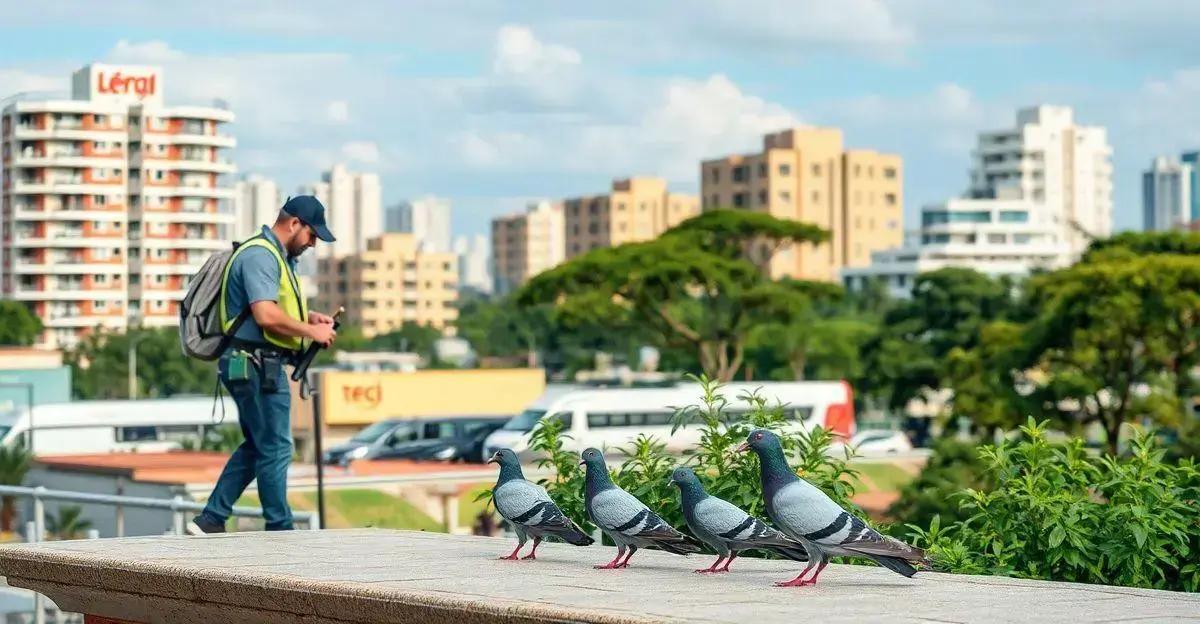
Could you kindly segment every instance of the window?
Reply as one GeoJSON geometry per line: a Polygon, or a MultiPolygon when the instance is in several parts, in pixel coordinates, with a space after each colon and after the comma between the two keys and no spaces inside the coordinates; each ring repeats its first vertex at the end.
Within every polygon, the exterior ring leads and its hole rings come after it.
{"type": "Polygon", "coordinates": [[[765,190],[761,190],[759,193],[759,205],[765,206],[769,204],[768,196],[768,192],[765,190]]]}
{"type": "Polygon", "coordinates": [[[103,125],[105,122],[105,115],[95,114],[93,117],[93,123],[96,125],[103,125]]]}
{"type": "Polygon", "coordinates": [[[626,206],[624,202],[619,202],[617,205],[617,210],[620,211],[624,211],[626,210],[626,206]]]}
{"type": "Polygon", "coordinates": [[[448,422],[430,422],[423,425],[423,434],[422,438],[427,440],[453,438],[454,436],[454,423],[448,422]]]}
{"type": "Polygon", "coordinates": [[[1003,223],[1026,223],[1029,219],[1029,213],[1025,211],[1001,211],[999,215],[999,221],[1003,223]]]}
{"type": "Polygon", "coordinates": [[[892,206],[896,205],[897,197],[895,193],[887,193],[884,195],[885,205],[892,206]]]}
{"type": "Polygon", "coordinates": [[[711,179],[713,183],[719,183],[720,179],[720,172],[719,168],[712,168],[711,171],[711,179]]]}
{"type": "Polygon", "coordinates": [[[718,194],[713,194],[711,197],[711,201],[710,206],[714,208],[720,206],[720,199],[718,194]]]}
{"type": "Polygon", "coordinates": [[[93,170],[94,178],[97,180],[108,180],[108,169],[98,168],[93,170]]]}
{"type": "Polygon", "coordinates": [[[746,193],[735,193],[733,196],[733,203],[735,207],[745,207],[746,203],[746,193]]]}
{"type": "Polygon", "coordinates": [[[745,182],[748,177],[748,168],[745,166],[738,166],[733,169],[732,176],[732,180],[735,182],[745,182]]]}
{"type": "Polygon", "coordinates": [[[789,176],[791,171],[790,164],[783,163],[778,166],[778,171],[779,175],[784,176],[789,176]]]}
{"type": "Polygon", "coordinates": [[[158,181],[163,181],[166,176],[166,172],[162,170],[154,170],[152,173],[153,180],[158,181]]]}
{"type": "Polygon", "coordinates": [[[131,427],[118,427],[114,429],[116,442],[129,442],[150,441],[157,440],[157,428],[153,426],[135,426],[131,427]]]}
{"type": "Polygon", "coordinates": [[[781,202],[785,204],[791,204],[791,195],[789,191],[780,191],[779,196],[781,202]]]}
{"type": "Polygon", "coordinates": [[[92,307],[94,311],[107,311],[107,302],[103,300],[95,300],[92,307]]]}
{"type": "Polygon", "coordinates": [[[884,178],[889,179],[895,179],[897,172],[894,167],[884,167],[883,172],[884,178]]]}
{"type": "Polygon", "coordinates": [[[757,175],[761,178],[766,178],[767,176],[768,168],[766,163],[760,163],[758,166],[758,170],[757,175]]]}
{"type": "Polygon", "coordinates": [[[811,167],[811,171],[813,176],[821,176],[821,166],[818,164],[813,164],[811,167]]]}
{"type": "Polygon", "coordinates": [[[105,274],[98,274],[93,277],[94,283],[101,285],[106,285],[109,281],[109,275],[105,274]]]}
{"type": "Polygon", "coordinates": [[[416,441],[418,438],[418,430],[416,426],[412,424],[406,423],[396,427],[387,438],[387,446],[395,446],[402,443],[416,441]]]}
{"type": "Polygon", "coordinates": [[[1005,235],[1003,234],[991,233],[987,235],[987,239],[988,243],[993,244],[1003,244],[1005,241],[1005,235]]]}
{"type": "Polygon", "coordinates": [[[811,195],[812,201],[815,202],[819,202],[820,200],[820,196],[819,191],[813,191],[811,195]]]}

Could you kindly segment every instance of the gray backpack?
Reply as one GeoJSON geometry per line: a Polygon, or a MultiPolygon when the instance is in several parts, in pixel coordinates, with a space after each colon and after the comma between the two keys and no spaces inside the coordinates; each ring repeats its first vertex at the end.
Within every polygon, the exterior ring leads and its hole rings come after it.
{"type": "Polygon", "coordinates": [[[209,361],[218,359],[228,346],[231,339],[248,315],[249,307],[240,313],[228,333],[223,331],[220,315],[220,302],[224,272],[234,253],[241,243],[235,242],[230,249],[214,253],[192,278],[180,307],[179,333],[182,350],[185,355],[202,360],[209,361]]]}

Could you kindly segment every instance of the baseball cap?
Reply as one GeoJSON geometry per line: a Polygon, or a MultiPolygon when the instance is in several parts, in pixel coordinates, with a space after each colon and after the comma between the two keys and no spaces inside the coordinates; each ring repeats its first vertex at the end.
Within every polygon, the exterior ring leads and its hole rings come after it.
{"type": "Polygon", "coordinates": [[[281,209],[288,214],[297,218],[314,229],[319,239],[326,242],[335,242],[335,238],[326,225],[325,208],[315,196],[309,195],[302,195],[289,198],[281,209]]]}

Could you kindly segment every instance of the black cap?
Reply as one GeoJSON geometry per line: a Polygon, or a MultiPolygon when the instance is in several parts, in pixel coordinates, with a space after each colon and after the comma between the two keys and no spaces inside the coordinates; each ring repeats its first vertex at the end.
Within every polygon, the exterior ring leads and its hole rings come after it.
{"type": "Polygon", "coordinates": [[[305,224],[311,226],[322,241],[329,242],[335,242],[335,238],[326,225],[325,208],[315,196],[309,195],[303,195],[289,198],[281,209],[288,214],[297,218],[305,224]]]}

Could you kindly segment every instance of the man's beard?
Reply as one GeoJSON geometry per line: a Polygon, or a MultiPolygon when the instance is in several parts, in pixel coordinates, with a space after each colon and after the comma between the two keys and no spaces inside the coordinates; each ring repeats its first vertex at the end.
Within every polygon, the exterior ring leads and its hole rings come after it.
{"type": "Polygon", "coordinates": [[[298,258],[307,248],[307,246],[298,246],[294,247],[292,243],[287,246],[287,251],[290,258],[298,258]]]}

